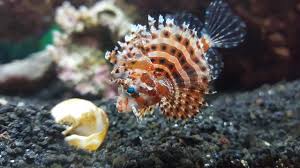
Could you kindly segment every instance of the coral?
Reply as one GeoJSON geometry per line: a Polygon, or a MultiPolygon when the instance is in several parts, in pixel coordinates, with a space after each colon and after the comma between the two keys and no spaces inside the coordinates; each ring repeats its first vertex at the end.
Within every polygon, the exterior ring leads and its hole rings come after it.
{"type": "Polygon", "coordinates": [[[58,78],[65,82],[68,86],[73,87],[81,94],[87,94],[100,95],[101,91],[105,91],[104,95],[107,97],[113,96],[114,94],[112,89],[108,89],[110,85],[107,79],[111,78],[110,77],[109,72],[109,66],[105,62],[105,61],[102,57],[103,53],[99,50],[90,47],[73,44],[62,44],[68,40],[64,41],[61,39],[55,39],[55,46],[50,46],[47,48],[49,53],[53,56],[57,66],[58,78]]]}
{"type": "Polygon", "coordinates": [[[62,6],[58,8],[56,13],[55,20],[65,32],[69,33],[78,32],[82,32],[92,27],[97,27],[101,26],[108,27],[112,33],[112,34],[116,34],[117,38],[124,36],[128,31],[130,27],[131,21],[120,8],[115,5],[113,1],[109,0],[105,0],[95,4],[95,5],[90,8],[85,6],[81,6],[78,10],[68,2],[64,2],[62,6]]]}
{"type": "Polygon", "coordinates": [[[71,87],[72,87],[81,94],[102,95],[107,98],[111,97],[115,94],[109,82],[110,74],[109,67],[106,63],[102,51],[105,48],[110,46],[109,43],[120,38],[129,30],[130,24],[130,20],[122,10],[115,5],[113,1],[102,1],[97,3],[96,3],[91,7],[81,6],[78,10],[68,2],[63,3],[63,5],[57,9],[55,19],[61,31],[56,31],[53,35],[54,39],[53,45],[48,46],[48,50],[53,57],[57,65],[58,78],[71,87]]]}
{"type": "Polygon", "coordinates": [[[84,149],[89,151],[93,151],[97,150],[104,140],[106,136],[109,125],[109,121],[107,116],[103,110],[95,105],[91,102],[86,100],[80,99],[68,99],[58,104],[52,108],[51,113],[57,123],[61,124],[66,125],[66,130],[62,132],[66,137],[65,139],[69,144],[78,148],[84,149]]]}

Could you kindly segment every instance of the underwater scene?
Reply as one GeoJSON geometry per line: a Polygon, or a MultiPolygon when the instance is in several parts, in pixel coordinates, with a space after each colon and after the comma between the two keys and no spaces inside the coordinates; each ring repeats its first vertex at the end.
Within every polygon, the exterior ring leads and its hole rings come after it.
{"type": "Polygon", "coordinates": [[[300,168],[300,0],[105,0],[0,0],[0,168],[208,168],[300,168]]]}

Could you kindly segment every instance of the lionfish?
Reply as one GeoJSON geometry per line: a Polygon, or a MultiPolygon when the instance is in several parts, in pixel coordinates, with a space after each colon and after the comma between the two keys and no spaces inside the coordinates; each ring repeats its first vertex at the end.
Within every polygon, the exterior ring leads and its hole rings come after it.
{"type": "Polygon", "coordinates": [[[230,10],[229,5],[221,0],[214,0],[208,7],[205,13],[205,20],[204,24],[198,19],[189,14],[183,14],[159,16],[157,20],[148,15],[148,26],[136,25],[132,26],[130,34],[125,36],[125,42],[119,42],[120,50],[117,46],[112,52],[107,52],[105,57],[114,65],[112,72],[113,79],[111,80],[118,86],[121,93],[117,100],[117,108],[119,112],[132,112],[138,117],[143,117],[147,114],[151,114],[154,107],[159,106],[163,114],[169,118],[180,119],[190,118],[196,115],[205,104],[204,96],[210,92],[209,82],[217,78],[221,71],[223,64],[222,59],[215,48],[230,48],[235,47],[243,41],[246,33],[246,27],[244,22],[230,10]]]}

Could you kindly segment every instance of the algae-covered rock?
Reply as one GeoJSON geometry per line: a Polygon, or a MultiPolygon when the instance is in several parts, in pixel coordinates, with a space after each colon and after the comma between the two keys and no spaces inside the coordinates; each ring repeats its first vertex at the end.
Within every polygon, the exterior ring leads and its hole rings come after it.
{"type": "Polygon", "coordinates": [[[20,60],[16,60],[10,63],[4,64],[0,66],[0,92],[16,92],[20,91],[22,92],[31,90],[35,90],[39,88],[49,80],[50,76],[53,76],[53,65],[54,63],[52,58],[46,51],[42,51],[30,55],[28,58],[20,60]]]}

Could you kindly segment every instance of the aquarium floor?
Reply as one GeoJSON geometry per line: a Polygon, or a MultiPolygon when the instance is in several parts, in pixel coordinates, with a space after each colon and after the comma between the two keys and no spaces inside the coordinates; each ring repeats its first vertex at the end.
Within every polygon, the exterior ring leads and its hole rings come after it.
{"type": "Polygon", "coordinates": [[[72,148],[65,143],[63,137],[60,133],[63,129],[60,125],[55,124],[49,113],[50,108],[60,100],[43,101],[32,98],[27,98],[0,96],[0,98],[9,101],[6,105],[0,106],[0,167],[95,167],[135,168],[139,167],[158,168],[164,168],[223,167],[290,167],[299,167],[300,163],[300,80],[288,83],[280,83],[273,86],[264,86],[256,90],[240,93],[234,93],[220,95],[210,102],[211,106],[203,110],[203,113],[196,118],[188,121],[178,122],[165,120],[163,116],[156,112],[156,116],[142,121],[137,121],[133,114],[118,114],[111,103],[105,103],[98,101],[93,101],[97,104],[105,106],[110,119],[110,128],[104,144],[97,152],[90,153],[72,148]]]}

